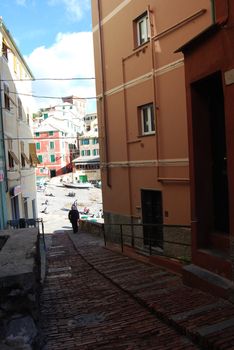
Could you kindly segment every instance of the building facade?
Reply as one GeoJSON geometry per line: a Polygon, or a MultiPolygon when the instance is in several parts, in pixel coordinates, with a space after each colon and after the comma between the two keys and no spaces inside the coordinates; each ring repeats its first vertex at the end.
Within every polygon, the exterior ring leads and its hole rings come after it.
{"type": "MultiPolygon", "coordinates": [[[[144,0],[139,1],[131,0],[92,0],[93,31],[96,75],[97,107],[99,130],[104,218],[106,224],[127,223],[131,225],[131,230],[135,230],[134,224],[146,224],[141,232],[142,236],[138,244],[146,245],[150,242],[163,248],[165,256],[190,256],[190,251],[186,248],[180,249],[178,245],[164,242],[170,242],[189,243],[191,238],[190,191],[186,100],[184,60],[182,53],[174,51],[181,45],[209,26],[212,22],[213,9],[211,0],[199,0],[195,1],[179,0],[172,1],[144,0]]],[[[118,239],[111,231],[110,239],[118,239]]]]}
{"type": "Polygon", "coordinates": [[[0,31],[1,59],[0,63],[1,85],[1,105],[2,127],[2,134],[4,137],[4,147],[6,162],[6,203],[8,220],[23,218],[37,218],[36,197],[35,172],[35,167],[37,163],[32,127],[32,114],[33,104],[31,82],[33,76],[30,70],[19,51],[12,37],[2,21],[0,19],[0,31]]]}
{"type": "Polygon", "coordinates": [[[66,132],[63,130],[57,128],[49,123],[44,123],[34,130],[35,143],[36,147],[37,157],[40,163],[38,165],[36,173],[37,180],[46,179],[50,178],[67,173],[70,169],[66,168],[70,163],[70,154],[69,145],[66,139],[66,132]]]}
{"type": "Polygon", "coordinates": [[[84,118],[86,102],[84,99],[79,99],[72,96],[63,98],[61,104],[42,109],[37,117],[34,121],[34,133],[38,156],[40,163],[37,170],[37,178],[41,178],[52,177],[64,174],[72,171],[72,162],[79,154],[79,147],[78,138],[85,130],[84,118]]]}
{"type": "Polygon", "coordinates": [[[192,257],[194,265],[200,267],[196,270],[187,268],[187,278],[191,279],[191,273],[199,273],[199,268],[202,268],[230,279],[234,280],[234,219],[233,215],[234,201],[234,188],[233,184],[234,174],[234,123],[233,119],[234,111],[234,52],[233,48],[234,38],[234,1],[222,0],[214,1],[215,16],[212,25],[184,45],[178,51],[183,51],[185,58],[186,88],[187,94],[188,126],[190,163],[191,185],[192,240],[192,257]]]}
{"type": "Polygon", "coordinates": [[[101,178],[100,171],[99,143],[98,128],[98,122],[96,114],[92,113],[93,114],[88,114],[84,117],[85,131],[79,138],[79,156],[73,160],[74,167],[74,174],[76,181],[87,182],[91,182],[93,183],[100,182],[101,178]]]}

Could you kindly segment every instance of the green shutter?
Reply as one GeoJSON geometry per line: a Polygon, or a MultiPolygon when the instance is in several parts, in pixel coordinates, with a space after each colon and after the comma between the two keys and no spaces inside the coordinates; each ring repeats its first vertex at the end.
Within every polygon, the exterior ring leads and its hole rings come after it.
{"type": "Polygon", "coordinates": [[[36,143],[36,149],[39,150],[40,150],[40,143],[38,143],[40,142],[36,143]]]}
{"type": "Polygon", "coordinates": [[[44,162],[43,161],[43,156],[41,155],[39,155],[37,156],[40,163],[44,162]]]}
{"type": "Polygon", "coordinates": [[[55,162],[55,155],[50,155],[50,158],[51,162],[55,162]]]}

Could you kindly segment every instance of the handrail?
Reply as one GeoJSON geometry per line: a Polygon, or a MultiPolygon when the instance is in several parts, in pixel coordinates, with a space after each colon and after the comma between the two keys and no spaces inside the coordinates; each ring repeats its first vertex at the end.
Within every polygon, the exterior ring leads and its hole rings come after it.
{"type": "Polygon", "coordinates": [[[182,242],[177,240],[164,239],[164,237],[157,237],[157,231],[153,232],[149,230],[149,228],[154,229],[154,228],[158,229],[163,232],[163,229],[170,228],[192,228],[188,225],[179,225],[157,224],[146,224],[116,223],[114,224],[104,224],[104,231],[103,235],[105,247],[109,241],[110,242],[120,245],[121,252],[124,253],[124,247],[130,247],[136,249],[140,252],[142,251],[145,255],[148,251],[149,256],[154,255],[158,255],[178,260],[179,261],[186,262],[190,261],[191,251],[189,252],[188,257],[174,253],[176,254],[169,255],[167,251],[165,254],[165,244],[172,245],[179,247],[184,247],[185,251],[191,248],[191,243],[182,242]],[[141,235],[137,234],[134,230],[134,227],[142,227],[141,235]],[[118,239],[110,240],[108,238],[108,230],[110,234],[118,235],[115,237],[118,239]],[[131,227],[131,232],[124,232],[124,228],[131,227]],[[109,229],[119,227],[119,230],[112,231],[109,229]],[[142,241],[140,246],[135,243],[138,241],[142,241]],[[143,231],[148,228],[148,232],[143,231]]]}

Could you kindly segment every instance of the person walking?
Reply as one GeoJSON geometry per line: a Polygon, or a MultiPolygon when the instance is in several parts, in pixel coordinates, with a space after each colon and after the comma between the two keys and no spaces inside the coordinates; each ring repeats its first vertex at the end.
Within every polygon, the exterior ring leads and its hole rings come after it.
{"type": "Polygon", "coordinates": [[[73,231],[73,233],[78,233],[78,224],[79,216],[79,212],[76,206],[77,205],[72,205],[71,209],[68,214],[68,217],[72,225],[73,231]]]}

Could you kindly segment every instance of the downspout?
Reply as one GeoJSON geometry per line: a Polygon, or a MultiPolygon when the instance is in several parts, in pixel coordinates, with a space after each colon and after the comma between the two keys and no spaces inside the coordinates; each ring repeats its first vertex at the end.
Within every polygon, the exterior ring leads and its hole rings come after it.
{"type": "Polygon", "coordinates": [[[106,104],[106,99],[105,95],[106,87],[106,83],[104,71],[105,66],[104,65],[104,49],[103,38],[102,29],[101,18],[102,20],[101,11],[101,6],[100,1],[102,0],[97,0],[98,19],[99,37],[100,55],[101,67],[101,71],[102,99],[102,115],[103,117],[104,135],[105,159],[106,172],[107,180],[107,187],[111,187],[110,175],[109,162],[108,140],[107,131],[107,126],[106,113],[107,109],[106,104]]]}
{"type": "Polygon", "coordinates": [[[212,24],[214,24],[216,20],[215,5],[215,0],[211,0],[211,12],[212,24]]]}
{"type": "Polygon", "coordinates": [[[159,175],[159,121],[158,114],[159,108],[157,105],[157,88],[155,71],[156,69],[155,54],[154,52],[155,42],[154,38],[152,34],[153,21],[151,21],[151,16],[152,10],[151,12],[149,5],[148,8],[148,14],[150,29],[150,44],[151,52],[152,72],[153,93],[154,110],[155,116],[155,126],[156,132],[155,130],[156,144],[156,162],[157,160],[156,168],[156,172],[157,180],[158,180],[160,176],[159,175]]]}
{"type": "MultiPolygon", "coordinates": [[[[128,117],[127,104],[126,88],[125,84],[126,84],[125,62],[125,60],[126,59],[122,58],[122,67],[123,91],[124,97],[123,95],[124,103],[124,111],[125,117],[124,115],[125,123],[125,129],[126,145],[127,161],[128,165],[127,169],[128,173],[128,191],[129,203],[130,215],[131,223],[132,225],[133,221],[133,208],[132,204],[131,187],[131,177],[129,159],[129,152],[128,133],[128,117]]],[[[132,244],[133,242],[133,231],[132,231],[132,244]]],[[[131,224],[131,229],[131,230],[133,230],[133,227],[131,224]]]]}

